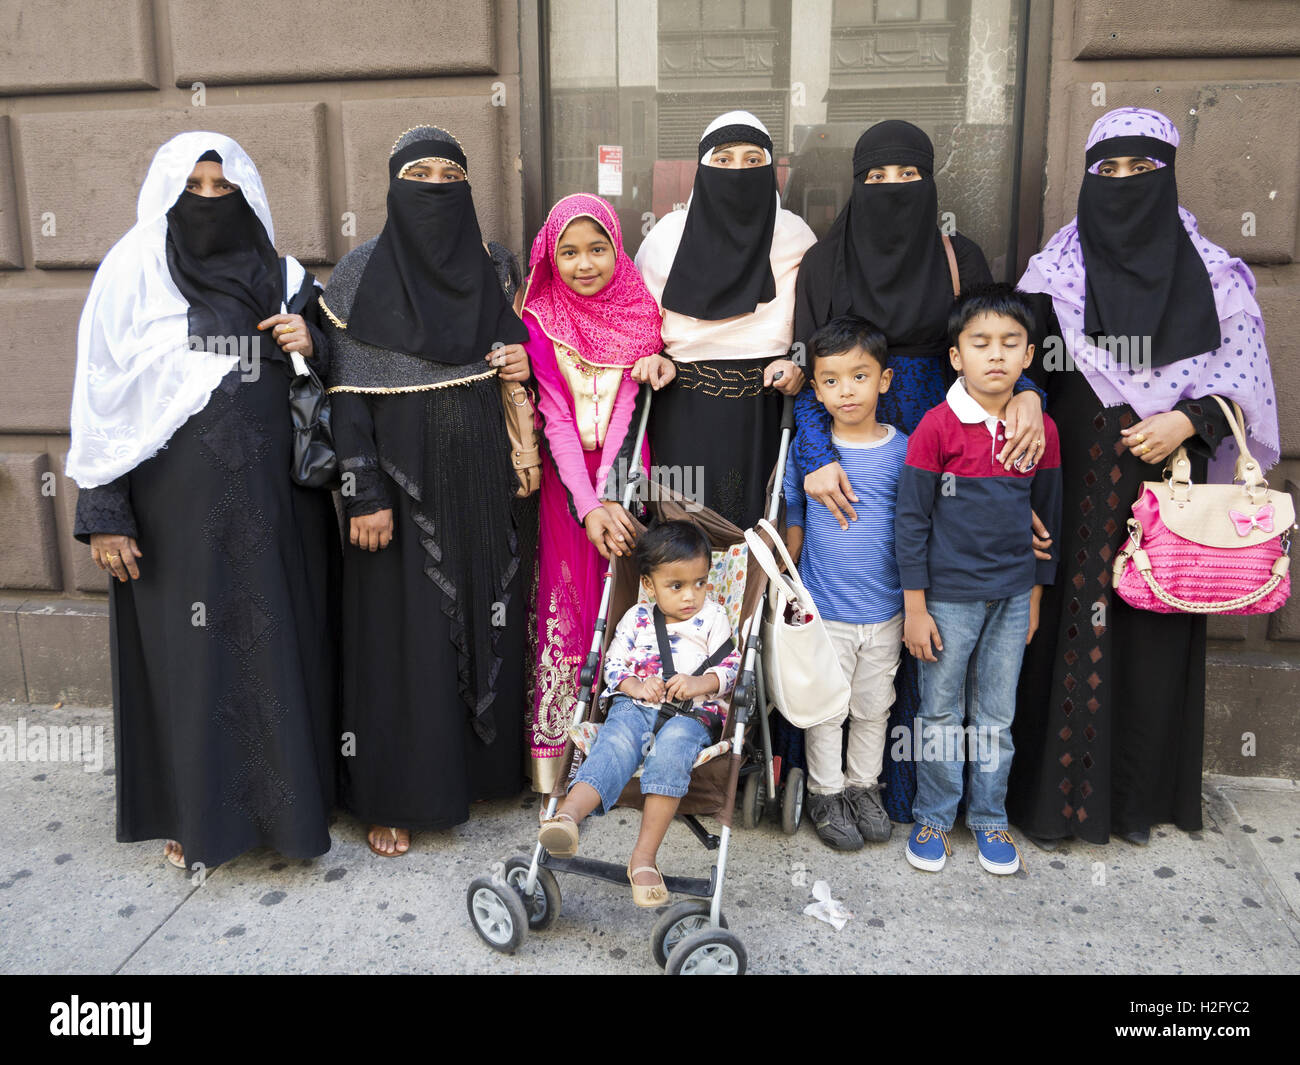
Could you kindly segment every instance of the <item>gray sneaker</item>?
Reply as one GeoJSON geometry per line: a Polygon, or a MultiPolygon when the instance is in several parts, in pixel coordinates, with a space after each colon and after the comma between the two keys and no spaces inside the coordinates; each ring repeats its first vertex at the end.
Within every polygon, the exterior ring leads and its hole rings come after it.
{"type": "Polygon", "coordinates": [[[846,804],[863,839],[868,842],[883,842],[889,840],[892,832],[892,824],[880,801],[880,790],[878,785],[871,787],[847,787],[844,793],[846,804]]]}
{"type": "Polygon", "coordinates": [[[855,822],[853,812],[846,801],[844,792],[827,795],[809,794],[807,798],[807,814],[811,818],[818,836],[829,846],[836,850],[855,851],[864,847],[864,841],[855,822]]]}

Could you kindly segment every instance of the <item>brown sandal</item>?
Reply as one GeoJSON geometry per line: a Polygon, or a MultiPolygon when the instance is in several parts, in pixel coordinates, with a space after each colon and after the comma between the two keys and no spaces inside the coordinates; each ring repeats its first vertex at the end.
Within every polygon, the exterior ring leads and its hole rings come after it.
{"type": "Polygon", "coordinates": [[[570,858],[577,854],[580,832],[577,824],[569,814],[565,813],[544,820],[539,828],[538,841],[551,856],[559,858],[570,858]]]}
{"type": "Polygon", "coordinates": [[[392,834],[394,842],[398,841],[398,829],[390,826],[372,826],[366,833],[367,844],[372,853],[384,858],[394,858],[404,856],[410,850],[410,834],[408,829],[402,831],[408,831],[407,840],[407,849],[388,852],[378,849],[371,841],[370,837],[374,832],[376,828],[385,828],[392,834]]]}

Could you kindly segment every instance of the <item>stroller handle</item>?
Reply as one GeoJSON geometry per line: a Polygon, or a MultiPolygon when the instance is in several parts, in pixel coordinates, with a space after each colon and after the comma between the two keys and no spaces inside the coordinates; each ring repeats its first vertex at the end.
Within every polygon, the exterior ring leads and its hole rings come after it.
{"type": "Polygon", "coordinates": [[[780,430],[784,432],[788,431],[793,432],[795,427],[794,408],[794,397],[788,395],[783,398],[782,412],[780,424],[780,430]]]}

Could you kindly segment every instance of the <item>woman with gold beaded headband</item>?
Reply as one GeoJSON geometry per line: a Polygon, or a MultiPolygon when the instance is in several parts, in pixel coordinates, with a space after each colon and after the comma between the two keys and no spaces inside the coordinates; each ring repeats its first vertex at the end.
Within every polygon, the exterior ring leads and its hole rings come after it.
{"type": "Polygon", "coordinates": [[[516,487],[497,379],[527,380],[526,331],[503,292],[475,215],[465,152],[454,136],[435,126],[418,126],[401,134],[390,153],[387,221],[382,232],[341,259],[322,298],[335,355],[329,381],[349,532],[344,561],[342,728],[356,743],[343,751],[341,781],[343,807],[370,824],[369,846],[385,858],[407,853],[412,829],[442,829],[466,821],[471,801],[514,794],[521,790],[525,600],[513,499],[516,487]]]}

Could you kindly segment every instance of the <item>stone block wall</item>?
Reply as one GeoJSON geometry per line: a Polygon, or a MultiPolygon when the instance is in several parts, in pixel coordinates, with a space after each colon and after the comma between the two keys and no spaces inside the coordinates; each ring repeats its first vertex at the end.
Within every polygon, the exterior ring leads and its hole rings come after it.
{"type": "Polygon", "coordinates": [[[0,538],[0,699],[107,705],[112,697],[108,664],[107,579],[71,536],[77,488],[63,472],[78,319],[94,270],[110,247],[134,222],[138,190],[158,145],[182,130],[211,129],[236,138],[256,161],[267,188],[280,253],[294,254],[323,279],[340,256],[377,233],[384,223],[388,152],[397,135],[414,124],[435,123],[455,132],[466,150],[483,234],[523,253],[518,11],[515,0],[320,0],[296,7],[245,0],[209,4],[186,0],[0,0],[0,538]]]}

